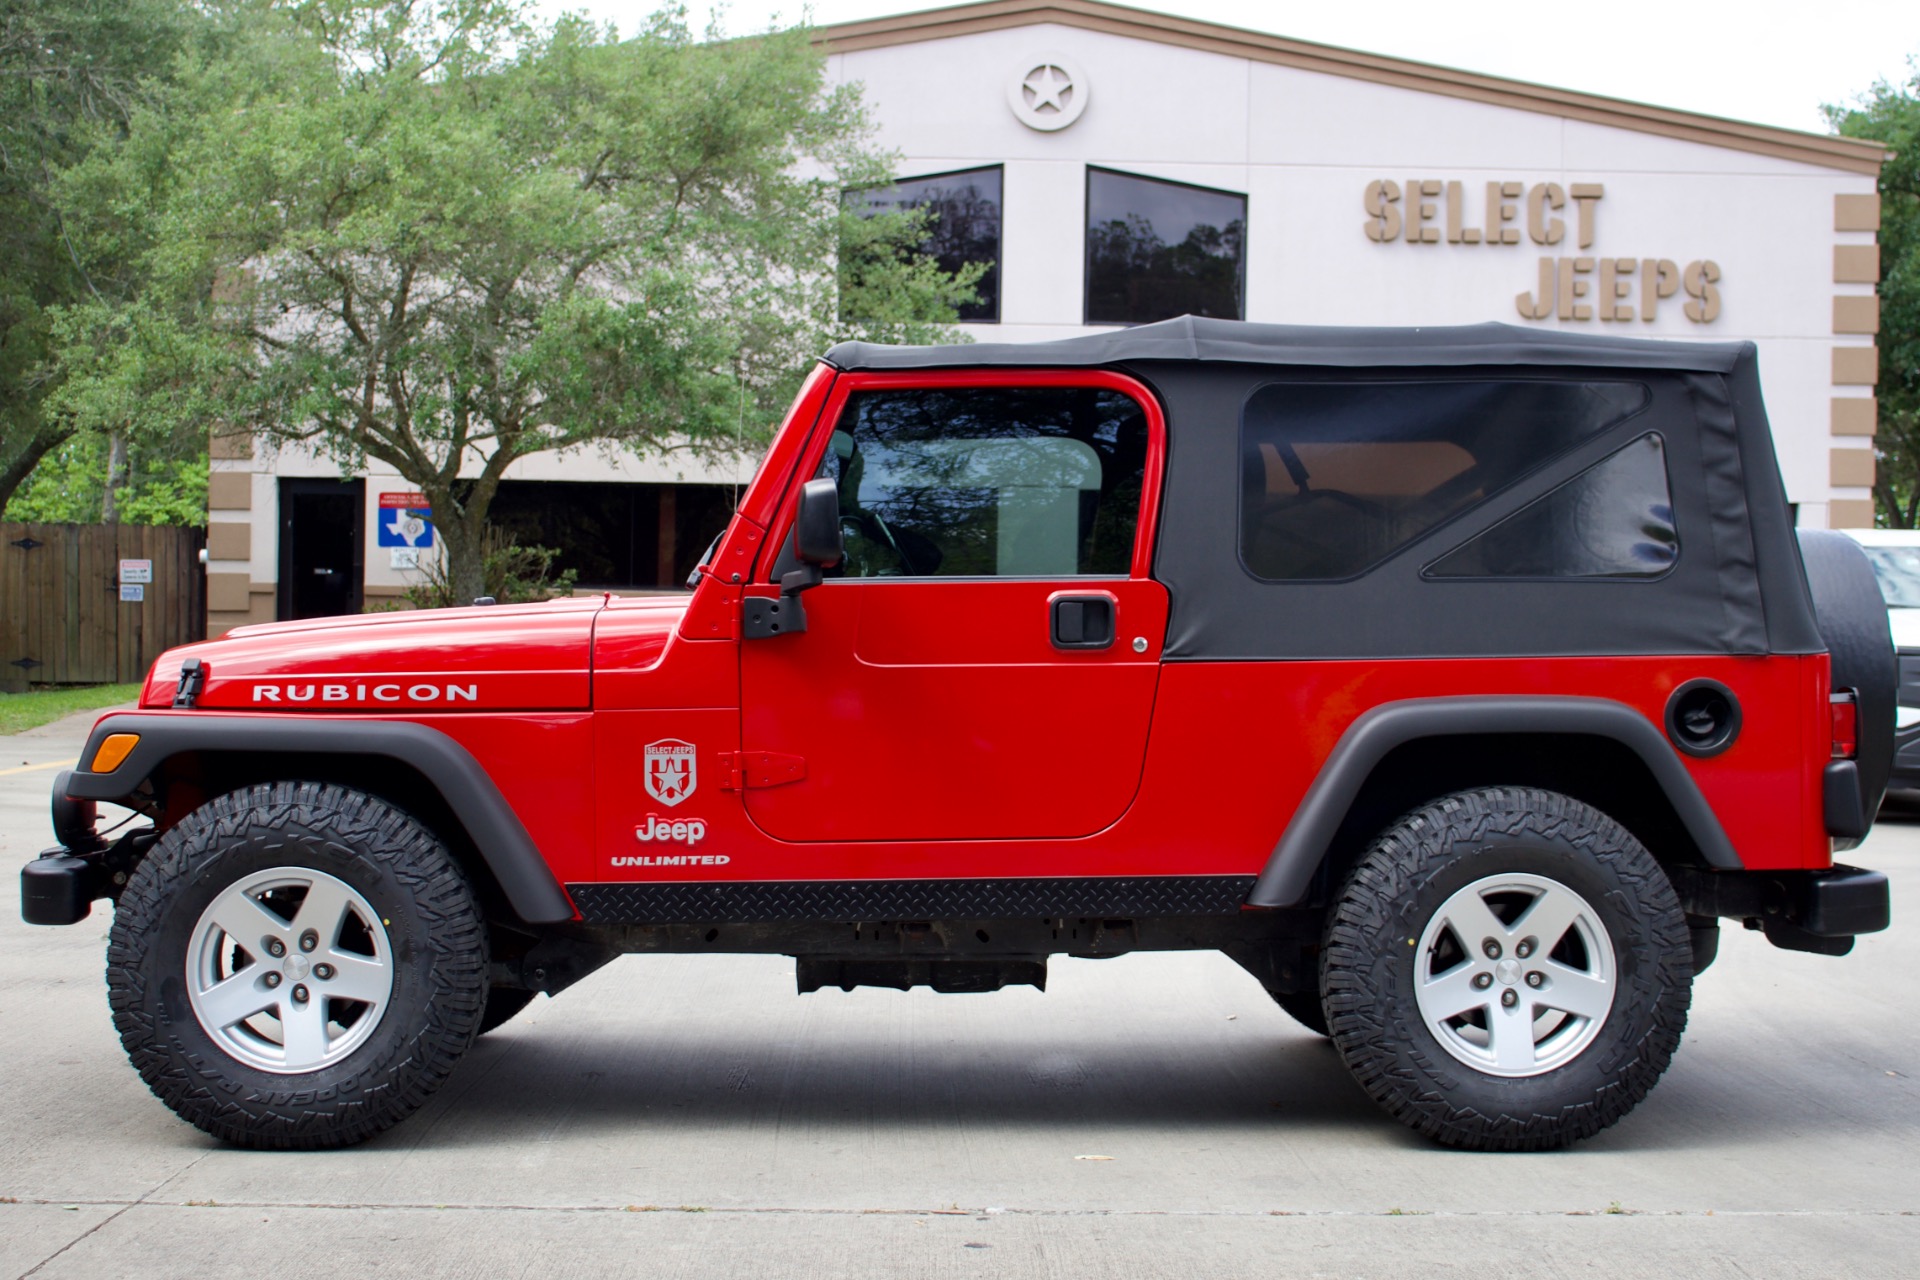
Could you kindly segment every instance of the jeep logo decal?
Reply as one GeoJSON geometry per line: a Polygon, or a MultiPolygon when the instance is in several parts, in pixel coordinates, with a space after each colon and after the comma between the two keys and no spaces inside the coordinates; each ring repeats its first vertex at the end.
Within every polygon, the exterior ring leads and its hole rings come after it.
{"type": "Polygon", "coordinates": [[[645,745],[643,757],[644,784],[647,794],[659,802],[670,807],[678,805],[692,794],[697,785],[696,748],[691,744],[676,739],[666,739],[645,745]]]}
{"type": "Polygon", "coordinates": [[[253,683],[251,699],[253,703],[397,703],[476,702],[478,685],[419,683],[408,685],[393,683],[368,684],[322,683],[276,683],[253,683]]]}
{"type": "Polygon", "coordinates": [[[662,820],[658,815],[648,814],[646,823],[635,828],[636,838],[643,842],[668,841],[685,843],[690,846],[703,839],[707,831],[707,824],[699,819],[668,821],[662,820]]]}

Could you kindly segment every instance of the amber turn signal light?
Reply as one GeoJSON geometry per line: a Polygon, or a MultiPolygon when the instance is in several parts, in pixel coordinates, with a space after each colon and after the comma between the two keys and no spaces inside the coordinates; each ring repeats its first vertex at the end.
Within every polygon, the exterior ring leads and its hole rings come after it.
{"type": "Polygon", "coordinates": [[[89,767],[94,773],[108,773],[118,768],[132,751],[139,740],[139,735],[122,733],[107,736],[96,751],[89,767]]]}

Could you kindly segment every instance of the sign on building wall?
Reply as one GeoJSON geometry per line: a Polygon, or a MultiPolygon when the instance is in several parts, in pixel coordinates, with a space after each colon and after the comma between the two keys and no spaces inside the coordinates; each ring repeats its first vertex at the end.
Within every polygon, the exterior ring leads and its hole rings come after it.
{"type": "Polygon", "coordinates": [[[1656,256],[1624,257],[1582,252],[1596,246],[1598,208],[1606,192],[1603,183],[1490,181],[1480,184],[1417,178],[1402,183],[1388,178],[1369,182],[1363,194],[1366,237],[1379,244],[1403,242],[1409,245],[1518,247],[1524,240],[1553,252],[1539,258],[1532,287],[1515,295],[1517,313],[1529,320],[1652,322],[1674,298],[1689,321],[1707,324],[1719,317],[1721,268],[1710,258],[1683,263],[1656,256]]]}
{"type": "Polygon", "coordinates": [[[378,495],[377,545],[381,547],[415,549],[428,548],[433,545],[432,512],[425,495],[417,492],[383,492],[378,495]]]}

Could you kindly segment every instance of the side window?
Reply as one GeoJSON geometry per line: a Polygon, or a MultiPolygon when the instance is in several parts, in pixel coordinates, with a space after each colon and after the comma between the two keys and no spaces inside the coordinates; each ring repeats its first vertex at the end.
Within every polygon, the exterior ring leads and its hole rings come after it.
{"type": "Polygon", "coordinates": [[[1678,561],[1679,549],[1661,435],[1647,433],[1430,564],[1424,572],[1431,578],[1544,578],[1647,579],[1661,576],[1678,561]]]}
{"type": "Polygon", "coordinates": [[[1249,572],[1265,580],[1337,580],[1359,574],[1555,456],[1641,412],[1649,399],[1641,383],[1464,379],[1365,383],[1274,383],[1255,390],[1243,408],[1241,428],[1241,556],[1249,572]]]}
{"type": "Polygon", "coordinates": [[[1050,388],[961,388],[858,392],[848,399],[819,473],[838,484],[847,557],[836,575],[845,577],[1124,576],[1129,569],[1139,512],[1147,448],[1146,416],[1131,397],[1108,389],[1050,388]]]}
{"type": "Polygon", "coordinates": [[[963,322],[998,322],[1000,307],[999,268],[1002,214],[1002,171],[998,166],[918,178],[903,178],[888,186],[850,191],[844,194],[847,205],[862,217],[893,210],[925,210],[928,214],[925,240],[919,249],[945,272],[954,273],[972,264],[985,264],[986,270],[975,286],[976,301],[960,305],[956,317],[963,322]]]}

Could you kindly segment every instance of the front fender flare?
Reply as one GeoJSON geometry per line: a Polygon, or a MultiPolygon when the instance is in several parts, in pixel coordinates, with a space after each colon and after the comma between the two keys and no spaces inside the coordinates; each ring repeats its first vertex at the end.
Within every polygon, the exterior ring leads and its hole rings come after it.
{"type": "Polygon", "coordinates": [[[1247,899],[1250,906],[1269,908],[1295,906],[1304,898],[1345,816],[1372,772],[1392,749],[1421,738],[1486,734],[1576,735],[1611,739],[1633,751],[1647,767],[1709,866],[1736,871],[1744,865],[1683,763],[1652,721],[1623,703],[1600,698],[1503,696],[1418,699],[1381,704],[1360,716],[1344,732],[1294,814],[1247,899]]]}
{"type": "Polygon", "coordinates": [[[68,780],[67,793],[75,798],[124,802],[170,757],[189,752],[293,753],[388,758],[417,769],[446,801],[492,873],[516,915],[528,924],[554,924],[574,919],[575,908],[522,823],[478,761],[452,738],[430,727],[406,721],[231,716],[195,712],[183,714],[121,714],[107,716],[93,728],[80,761],[92,762],[102,740],[110,734],[139,734],[139,741],[117,769],[98,774],[77,766],[68,780]]]}

